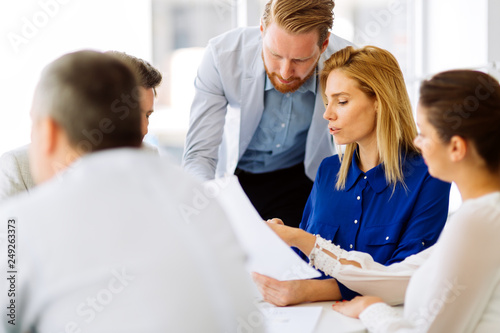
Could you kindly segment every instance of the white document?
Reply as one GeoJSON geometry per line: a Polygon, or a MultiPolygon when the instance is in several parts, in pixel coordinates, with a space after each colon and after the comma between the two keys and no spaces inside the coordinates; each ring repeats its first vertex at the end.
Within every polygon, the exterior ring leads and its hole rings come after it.
{"type": "Polygon", "coordinates": [[[207,194],[218,199],[230,221],[237,237],[244,250],[249,257],[247,267],[249,271],[259,273],[283,281],[288,280],[307,279],[319,277],[320,273],[310,266],[304,261],[284,242],[267,226],[253,206],[241,187],[236,176],[225,177],[204,183],[207,194]]]}
{"type": "Polygon", "coordinates": [[[321,307],[283,307],[263,308],[259,310],[263,313],[266,332],[271,333],[312,333],[320,317],[323,308],[321,307]]]}

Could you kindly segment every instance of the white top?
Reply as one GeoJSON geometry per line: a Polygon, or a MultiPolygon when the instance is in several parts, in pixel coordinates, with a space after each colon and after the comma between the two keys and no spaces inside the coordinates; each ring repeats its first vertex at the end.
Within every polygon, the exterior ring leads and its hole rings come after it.
{"type": "MultiPolygon", "coordinates": [[[[0,252],[0,266],[3,276],[0,283],[2,314],[0,332],[91,332],[237,332],[240,326],[255,324],[250,320],[257,311],[253,304],[252,283],[244,267],[244,255],[220,206],[195,182],[178,168],[153,153],[137,149],[117,149],[90,154],[80,159],[66,171],[48,182],[35,187],[29,194],[23,194],[0,205],[0,232],[2,248],[0,252]],[[8,296],[8,278],[6,236],[8,219],[16,219],[15,297],[8,296]],[[16,326],[8,324],[7,307],[11,299],[16,301],[16,326]]],[[[263,328],[253,325],[252,330],[261,332],[263,328]]]]}
{"type": "Polygon", "coordinates": [[[347,252],[318,237],[316,245],[310,255],[311,261],[316,267],[335,277],[342,283],[363,294],[379,296],[392,304],[400,303],[406,289],[404,316],[400,315],[389,306],[382,303],[374,304],[361,313],[360,318],[371,332],[500,332],[500,192],[495,192],[476,199],[467,200],[446,225],[438,242],[430,249],[409,257],[404,261],[387,267],[374,262],[368,254],[356,252],[347,252]],[[328,250],[340,258],[356,261],[361,264],[362,269],[349,265],[342,265],[336,260],[324,253],[322,249],[328,250]]]}

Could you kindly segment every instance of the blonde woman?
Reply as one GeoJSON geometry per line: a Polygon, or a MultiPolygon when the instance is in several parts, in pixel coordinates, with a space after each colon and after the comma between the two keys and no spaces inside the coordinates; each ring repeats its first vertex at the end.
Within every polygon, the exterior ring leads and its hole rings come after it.
{"type": "MultiPolygon", "coordinates": [[[[345,145],[345,154],[324,159],[320,166],[310,195],[305,208],[300,228],[312,234],[317,234],[347,250],[356,250],[370,254],[376,262],[386,265],[398,262],[433,245],[437,240],[447,218],[450,184],[431,177],[421,156],[413,142],[417,132],[402,73],[396,60],[388,51],[372,46],[359,49],[348,47],[335,53],[326,61],[320,77],[327,105],[324,117],[328,122],[328,127],[336,145],[345,145]]],[[[310,301],[350,299],[358,294],[333,279],[288,281],[282,282],[254,273],[254,278],[265,300],[280,306],[310,301]]]]}
{"type": "Polygon", "coordinates": [[[388,267],[378,264],[366,253],[344,251],[321,238],[307,233],[302,230],[278,225],[270,225],[288,244],[298,247],[307,254],[316,267],[357,289],[364,288],[364,294],[377,295],[358,297],[350,302],[334,304],[333,309],[353,317],[359,317],[371,332],[500,332],[500,223],[500,133],[498,129],[500,122],[500,84],[489,75],[477,71],[458,70],[440,73],[422,84],[417,119],[421,132],[414,141],[420,149],[432,175],[443,180],[456,183],[463,200],[463,205],[451,218],[435,246],[388,267]],[[382,302],[397,303],[403,294],[405,306],[403,316],[382,302]]]}

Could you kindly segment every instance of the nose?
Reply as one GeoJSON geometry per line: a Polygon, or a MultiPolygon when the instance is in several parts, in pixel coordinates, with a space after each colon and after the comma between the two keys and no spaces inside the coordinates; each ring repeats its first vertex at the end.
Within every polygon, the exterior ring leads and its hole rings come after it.
{"type": "Polygon", "coordinates": [[[332,105],[330,104],[329,103],[326,107],[325,111],[323,115],[323,118],[329,121],[338,119],[337,118],[336,113],[332,105]]]}
{"type": "Polygon", "coordinates": [[[287,80],[293,76],[293,72],[294,72],[291,61],[285,59],[282,64],[281,67],[280,73],[281,77],[285,80],[287,80]]]}
{"type": "Polygon", "coordinates": [[[147,119],[143,120],[142,124],[141,128],[142,127],[141,131],[142,131],[143,138],[145,137],[148,132],[149,120],[149,119],[145,118],[147,119]]]}

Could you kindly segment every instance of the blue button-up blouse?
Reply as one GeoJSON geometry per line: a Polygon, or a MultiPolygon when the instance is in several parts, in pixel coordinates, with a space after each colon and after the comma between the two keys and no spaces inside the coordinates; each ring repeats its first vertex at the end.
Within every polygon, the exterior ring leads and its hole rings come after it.
{"type": "MultiPolygon", "coordinates": [[[[347,177],[345,189],[340,191],[335,189],[337,174],[340,168],[340,162],[337,155],[324,159],[319,167],[312,191],[305,207],[300,228],[312,234],[318,234],[346,250],[355,250],[369,253],[375,261],[387,265],[400,261],[433,245],[437,240],[447,218],[449,199],[450,184],[431,177],[421,155],[414,152],[402,157],[404,184],[398,183],[395,188],[387,183],[382,163],[365,173],[359,169],[357,158],[353,158],[347,177]]],[[[339,283],[340,290],[344,299],[352,299],[356,294],[339,283]]]]}

